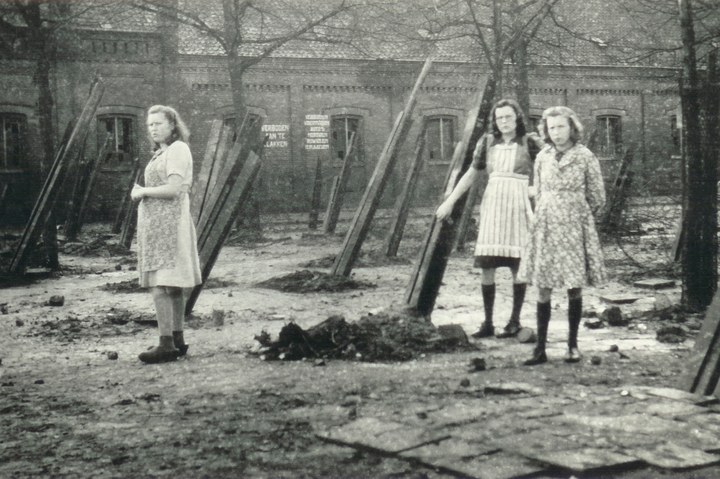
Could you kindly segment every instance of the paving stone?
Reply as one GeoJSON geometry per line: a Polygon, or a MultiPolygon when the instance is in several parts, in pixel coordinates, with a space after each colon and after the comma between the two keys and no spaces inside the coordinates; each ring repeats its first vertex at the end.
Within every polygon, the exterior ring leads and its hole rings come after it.
{"type": "Polygon", "coordinates": [[[471,457],[446,456],[434,457],[431,462],[422,461],[425,465],[466,478],[485,479],[507,479],[533,475],[533,477],[545,470],[545,466],[521,456],[499,452],[494,454],[484,455],[478,455],[471,457]]]}
{"type": "Polygon", "coordinates": [[[583,472],[596,471],[600,469],[614,469],[625,466],[629,466],[641,463],[636,457],[622,453],[612,449],[596,448],[587,447],[578,449],[549,451],[527,452],[522,452],[528,457],[549,465],[566,469],[575,472],[583,472]]]}
{"type": "Polygon", "coordinates": [[[479,401],[475,403],[457,403],[435,410],[426,412],[427,419],[427,423],[434,426],[441,427],[453,424],[460,424],[476,422],[488,416],[487,401],[479,401]]]}
{"type": "Polygon", "coordinates": [[[605,302],[613,304],[629,304],[634,302],[641,298],[640,296],[627,294],[607,294],[600,296],[600,299],[605,302]]]}
{"type": "Polygon", "coordinates": [[[636,392],[641,392],[651,396],[660,397],[689,403],[701,406],[720,402],[715,396],[708,396],[689,392],[681,389],[665,387],[634,386],[629,389],[634,397],[636,392]]]}
{"type": "Polygon", "coordinates": [[[623,409],[623,413],[643,413],[670,419],[678,418],[691,415],[707,413],[707,408],[689,403],[685,402],[665,399],[661,399],[657,397],[653,397],[647,401],[640,402],[627,406],[623,409]]]}
{"type": "Polygon", "coordinates": [[[648,279],[645,279],[634,282],[633,286],[641,288],[653,289],[653,290],[669,288],[674,287],[676,283],[674,280],[657,278],[652,278],[648,279]]]}
{"type": "Polygon", "coordinates": [[[465,439],[454,438],[450,438],[439,442],[425,445],[402,452],[398,455],[405,459],[413,459],[432,466],[437,462],[441,460],[445,460],[449,461],[453,459],[458,462],[466,461],[466,460],[480,456],[498,452],[500,449],[496,446],[490,444],[479,442],[469,441],[465,439]]]}
{"type": "Polygon", "coordinates": [[[720,462],[720,456],[708,453],[671,442],[664,442],[651,447],[646,448],[634,449],[628,452],[650,464],[659,467],[667,469],[682,469],[706,466],[712,465],[720,462]]]}
{"type": "Polygon", "coordinates": [[[320,438],[356,447],[363,447],[381,451],[385,453],[394,453],[424,444],[438,441],[449,436],[420,427],[410,426],[401,423],[367,417],[359,419],[337,429],[317,434],[320,438]]]}

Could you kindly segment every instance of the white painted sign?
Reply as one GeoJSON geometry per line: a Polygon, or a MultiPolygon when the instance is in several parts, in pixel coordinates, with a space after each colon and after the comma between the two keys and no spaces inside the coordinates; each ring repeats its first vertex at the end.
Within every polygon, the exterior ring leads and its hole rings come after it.
{"type": "Polygon", "coordinates": [[[329,135],[330,121],[328,115],[316,114],[306,114],[304,124],[306,129],[305,146],[305,150],[329,150],[329,135]]]}
{"type": "Polygon", "coordinates": [[[268,136],[268,140],[265,146],[267,148],[288,148],[288,140],[287,136],[289,131],[289,125],[285,124],[279,124],[277,125],[262,125],[261,131],[268,136]]]}

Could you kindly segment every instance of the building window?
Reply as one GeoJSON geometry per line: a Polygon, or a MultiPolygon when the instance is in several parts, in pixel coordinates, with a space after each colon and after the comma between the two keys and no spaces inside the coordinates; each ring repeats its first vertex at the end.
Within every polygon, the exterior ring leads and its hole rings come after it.
{"type": "Polygon", "coordinates": [[[452,158],[455,139],[455,117],[449,116],[435,116],[427,118],[426,137],[426,144],[427,158],[430,163],[438,163],[449,164],[452,158]]]}
{"type": "Polygon", "coordinates": [[[529,115],[527,118],[527,122],[526,129],[528,133],[535,133],[540,134],[538,127],[541,122],[541,115],[529,115]]]}
{"type": "Polygon", "coordinates": [[[135,120],[135,116],[125,115],[109,115],[98,118],[98,151],[100,151],[108,137],[110,138],[110,147],[104,159],[103,164],[106,167],[129,166],[136,155],[136,151],[134,138],[135,120]]]}
{"type": "Polygon", "coordinates": [[[604,115],[596,117],[597,146],[599,155],[605,157],[610,157],[622,155],[622,130],[621,117],[616,115],[604,115]]]}
{"type": "Polygon", "coordinates": [[[8,170],[22,168],[25,162],[25,141],[26,119],[25,115],[13,113],[0,113],[2,140],[2,147],[0,150],[0,168],[8,170]]]}
{"type": "MultiPolygon", "coordinates": [[[[236,123],[234,116],[224,117],[223,124],[223,134],[228,134],[226,141],[231,143],[235,142],[237,138],[236,123]]],[[[260,115],[249,113],[248,115],[249,127],[252,128],[256,126],[261,119],[260,115]]]]}
{"type": "Polygon", "coordinates": [[[363,146],[361,129],[362,117],[351,115],[344,115],[340,116],[333,116],[331,120],[331,154],[334,159],[341,162],[344,160],[352,132],[355,134],[353,150],[354,151],[353,160],[356,164],[362,162],[364,157],[363,152],[363,146]]]}

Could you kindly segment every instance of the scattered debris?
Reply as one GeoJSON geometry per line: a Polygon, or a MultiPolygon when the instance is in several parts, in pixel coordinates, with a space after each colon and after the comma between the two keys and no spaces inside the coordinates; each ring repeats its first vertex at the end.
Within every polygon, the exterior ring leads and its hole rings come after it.
{"type": "Polygon", "coordinates": [[[592,356],[591,359],[591,364],[596,366],[601,364],[602,363],[602,359],[598,356],[592,356]]]}
{"type": "Polygon", "coordinates": [[[110,291],[116,293],[138,293],[146,291],[140,288],[139,281],[138,277],[132,279],[119,282],[115,283],[107,283],[100,288],[105,291],[110,291]]]}
{"type": "Polygon", "coordinates": [[[610,346],[609,351],[612,352],[619,352],[619,348],[618,345],[614,344],[610,346]]]}
{"type": "Polygon", "coordinates": [[[22,319],[18,318],[17,318],[15,322],[16,326],[21,327],[24,325],[24,321],[22,319]]]}
{"type": "Polygon", "coordinates": [[[429,321],[421,317],[414,316],[400,309],[394,310],[390,309],[379,313],[365,315],[355,322],[347,322],[343,316],[333,316],[305,331],[295,323],[290,323],[283,327],[276,341],[271,341],[270,336],[264,331],[255,338],[262,346],[252,352],[266,359],[299,360],[305,358],[331,358],[366,361],[403,361],[418,357],[423,353],[474,349],[464,334],[457,334],[457,328],[437,328],[429,321]]]}
{"type": "Polygon", "coordinates": [[[376,285],[364,281],[354,280],[342,275],[332,275],[322,272],[307,270],[302,270],[284,276],[273,278],[267,280],[256,284],[256,286],[288,292],[302,293],[309,292],[338,292],[348,290],[372,288],[376,285]]]}
{"type": "Polygon", "coordinates": [[[63,306],[65,301],[65,300],[64,296],[60,295],[54,295],[49,298],[49,299],[46,304],[46,305],[51,306],[63,306]]]}
{"type": "Polygon", "coordinates": [[[118,358],[118,353],[115,351],[111,351],[107,353],[107,358],[110,360],[117,360],[118,358]]]}
{"type": "Polygon", "coordinates": [[[659,342],[676,344],[684,342],[687,336],[686,331],[682,327],[674,325],[666,325],[658,329],[656,333],[656,338],[659,342]]]}
{"type": "Polygon", "coordinates": [[[486,363],[485,359],[481,357],[476,357],[478,358],[472,358],[470,362],[470,368],[468,372],[474,372],[485,371],[486,369],[486,363]]]}
{"type": "Polygon", "coordinates": [[[623,294],[608,294],[600,297],[601,300],[612,304],[628,304],[633,303],[641,298],[635,295],[623,294]]]}
{"type": "Polygon", "coordinates": [[[611,307],[606,309],[600,314],[600,319],[608,324],[608,325],[618,327],[622,326],[626,326],[629,324],[630,320],[624,316],[620,308],[616,306],[611,307]]]}
{"type": "Polygon", "coordinates": [[[469,379],[465,378],[463,378],[460,382],[460,386],[464,388],[466,388],[470,386],[470,382],[469,379]]]}
{"type": "Polygon", "coordinates": [[[524,327],[520,329],[517,335],[517,339],[519,343],[534,343],[536,340],[536,336],[535,331],[531,328],[524,327]]]}
{"type": "Polygon", "coordinates": [[[603,320],[599,318],[592,318],[594,319],[589,319],[584,322],[584,326],[589,329],[597,329],[604,328],[605,324],[603,320]]]}
{"type": "Polygon", "coordinates": [[[656,290],[660,289],[671,288],[675,286],[675,281],[668,279],[652,278],[635,281],[632,285],[636,287],[656,290]]]}
{"type": "Polygon", "coordinates": [[[89,242],[66,242],[60,246],[60,251],[68,255],[85,256],[100,256],[104,257],[119,256],[124,256],[132,254],[123,245],[119,244],[114,240],[116,235],[109,235],[105,234],[91,239],[89,242]]]}

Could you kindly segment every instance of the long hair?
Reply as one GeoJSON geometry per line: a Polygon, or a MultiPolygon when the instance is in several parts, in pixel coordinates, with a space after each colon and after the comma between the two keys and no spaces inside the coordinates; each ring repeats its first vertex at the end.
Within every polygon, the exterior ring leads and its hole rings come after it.
{"type": "MultiPolygon", "coordinates": [[[[149,109],[147,114],[148,118],[151,114],[162,113],[166,118],[172,127],[170,138],[166,141],[168,145],[172,144],[174,141],[179,140],[187,143],[190,135],[189,129],[188,128],[176,110],[171,107],[163,105],[152,105],[149,109]]],[[[152,143],[155,149],[161,148],[159,144],[150,139],[151,145],[152,143]]]]}
{"type": "Polygon", "coordinates": [[[497,125],[495,117],[496,109],[510,106],[514,111],[516,115],[516,135],[519,139],[527,134],[527,130],[525,116],[519,104],[514,99],[502,99],[494,104],[489,116],[489,122],[492,126],[492,133],[495,138],[501,138],[502,135],[497,125]]]}
{"type": "Polygon", "coordinates": [[[570,141],[575,144],[582,140],[584,132],[584,128],[577,114],[571,109],[565,106],[554,106],[543,111],[541,121],[541,127],[543,136],[546,143],[554,145],[554,144],[550,138],[547,125],[547,117],[562,117],[567,119],[570,127],[570,141]]]}

